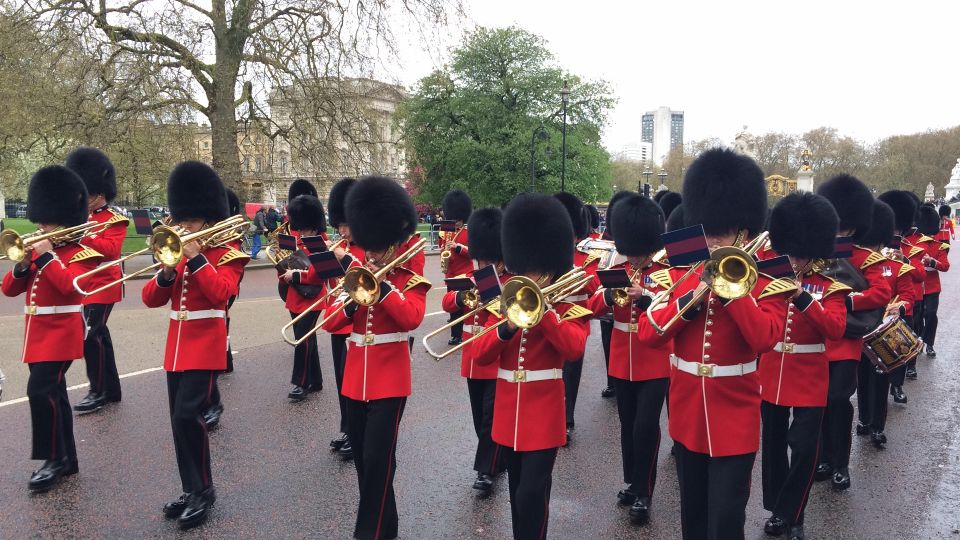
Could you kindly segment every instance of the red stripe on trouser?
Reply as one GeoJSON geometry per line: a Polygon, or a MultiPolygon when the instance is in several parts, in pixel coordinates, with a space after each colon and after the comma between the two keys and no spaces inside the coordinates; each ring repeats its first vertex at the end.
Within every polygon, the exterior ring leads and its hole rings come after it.
{"type": "MultiPolygon", "coordinates": [[[[208,465],[208,456],[209,442],[206,424],[202,415],[198,419],[199,423],[204,434],[204,438],[207,439],[207,444],[203,445],[201,456],[201,467],[204,483],[207,488],[211,485],[210,472],[208,465]]],[[[210,371],[208,387],[208,393],[206,399],[206,404],[208,408],[212,403],[212,393],[215,382],[215,373],[210,371]]]]}
{"type": "Polygon", "coordinates": [[[544,516],[539,536],[541,540],[545,538],[546,530],[548,522],[549,516],[549,497],[546,493],[544,496],[544,509],[543,514],[544,516]]]}
{"type": "Polygon", "coordinates": [[[391,451],[388,457],[387,468],[384,488],[381,500],[381,504],[377,522],[377,527],[375,533],[374,538],[379,538],[383,515],[385,507],[385,501],[388,491],[390,483],[390,476],[392,472],[392,464],[394,457],[397,441],[402,404],[398,408],[395,423],[394,435],[391,446],[391,451]]]}
{"type": "Polygon", "coordinates": [[[305,386],[307,378],[307,374],[309,370],[309,360],[308,362],[310,347],[310,341],[309,339],[304,343],[303,356],[303,373],[301,379],[301,386],[305,386]]]}
{"type": "Polygon", "coordinates": [[[652,493],[654,488],[654,475],[656,468],[659,452],[659,448],[661,440],[661,434],[658,426],[657,441],[656,446],[654,452],[653,452],[648,475],[648,496],[652,497],[652,493]]]}
{"type": "MultiPolygon", "coordinates": [[[[53,413],[53,421],[51,427],[51,460],[57,459],[57,428],[59,416],[59,408],[53,399],[48,396],[48,400],[50,403],[53,413]]],[[[61,362],[60,371],[58,372],[57,385],[61,384],[63,377],[63,368],[65,363],[61,362]]]]}
{"type": "MultiPolygon", "coordinates": [[[[811,471],[807,486],[803,495],[800,505],[796,514],[792,522],[796,523],[803,512],[807,503],[810,490],[815,476],[816,466],[814,466],[811,471]]],[[[819,463],[820,449],[820,444],[822,436],[822,432],[823,414],[821,414],[820,425],[817,431],[817,441],[814,459],[813,462],[815,464],[819,463]]]]}

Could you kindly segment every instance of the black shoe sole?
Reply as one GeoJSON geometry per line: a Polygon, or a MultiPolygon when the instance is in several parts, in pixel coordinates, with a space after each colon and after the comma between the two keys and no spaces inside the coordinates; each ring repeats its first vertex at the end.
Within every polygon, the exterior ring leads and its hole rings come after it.
{"type": "Polygon", "coordinates": [[[78,408],[76,405],[72,410],[79,415],[83,415],[92,413],[97,412],[103,409],[105,405],[101,404],[95,407],[87,409],[88,408],[78,408]]]}

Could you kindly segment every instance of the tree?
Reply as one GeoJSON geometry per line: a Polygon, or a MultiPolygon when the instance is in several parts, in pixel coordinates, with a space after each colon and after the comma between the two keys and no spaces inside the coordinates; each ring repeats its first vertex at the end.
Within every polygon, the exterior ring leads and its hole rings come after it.
{"type": "Polygon", "coordinates": [[[600,132],[613,101],[607,83],[600,81],[588,81],[558,68],[543,38],[515,27],[497,29],[481,28],[466,36],[462,45],[453,52],[449,65],[420,80],[411,98],[401,106],[398,116],[414,163],[423,167],[424,175],[418,187],[421,201],[437,203],[449,189],[458,188],[468,190],[477,205],[498,205],[531,187],[531,142],[535,147],[537,191],[551,192],[560,190],[562,109],[559,91],[566,80],[570,89],[567,117],[566,189],[586,200],[606,200],[610,193],[610,158],[600,143],[600,132]],[[534,133],[542,123],[549,135],[547,141],[534,137],[534,133]]]}

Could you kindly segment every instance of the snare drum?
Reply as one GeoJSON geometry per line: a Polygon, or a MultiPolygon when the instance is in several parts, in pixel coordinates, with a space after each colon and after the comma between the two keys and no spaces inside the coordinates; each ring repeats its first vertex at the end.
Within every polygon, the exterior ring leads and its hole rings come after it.
{"type": "Polygon", "coordinates": [[[871,361],[877,369],[885,373],[889,373],[917,356],[922,351],[923,343],[906,323],[898,317],[888,317],[873,331],[864,337],[864,345],[863,352],[871,361]]]}

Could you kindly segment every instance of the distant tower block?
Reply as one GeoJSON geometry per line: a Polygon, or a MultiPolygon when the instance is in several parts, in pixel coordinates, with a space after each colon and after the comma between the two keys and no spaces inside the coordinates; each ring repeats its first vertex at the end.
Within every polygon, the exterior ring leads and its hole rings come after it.
{"type": "Polygon", "coordinates": [[[814,174],[810,162],[811,154],[809,150],[805,149],[801,154],[801,166],[797,174],[796,185],[797,192],[798,191],[814,192],[814,174]]]}

